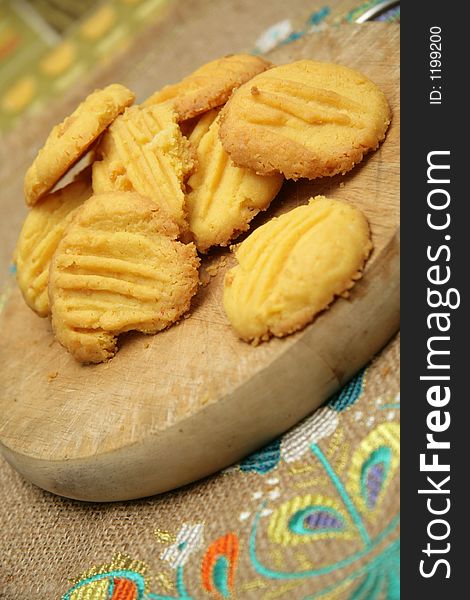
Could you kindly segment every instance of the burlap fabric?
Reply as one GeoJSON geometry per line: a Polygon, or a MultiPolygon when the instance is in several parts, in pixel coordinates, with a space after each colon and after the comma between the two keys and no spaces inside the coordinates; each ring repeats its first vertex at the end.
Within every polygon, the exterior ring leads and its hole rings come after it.
{"type": "MultiPolygon", "coordinates": [[[[155,600],[161,598],[315,599],[398,599],[399,421],[399,341],[396,337],[376,359],[327,404],[285,435],[239,464],[212,477],[170,494],[138,501],[110,504],[88,504],[59,498],[28,484],[0,459],[0,596],[1,600],[66,598],[72,600],[155,600]]],[[[208,0],[182,3],[176,13],[168,14],[166,24],[158,23],[119,62],[101,67],[85,84],[90,89],[111,80],[123,81],[145,98],[148,88],[187,71],[214,55],[251,49],[264,28],[290,15],[297,24],[304,23],[307,15],[321,12],[323,5],[306,6],[302,1],[261,3],[223,0],[211,12],[208,0]],[[160,53],[170,42],[180,60],[172,66],[160,53]],[[210,52],[202,43],[211,36],[210,52]],[[181,47],[189,49],[181,59],[181,47]]],[[[21,193],[21,178],[39,144],[41,133],[65,115],[83,92],[72,91],[44,116],[40,125],[31,120],[2,146],[3,157],[0,172],[4,209],[11,217],[2,232],[2,265],[7,264],[23,214],[17,200],[21,193]]],[[[335,22],[357,2],[337,2],[322,20],[335,22]]]]}
{"type": "Polygon", "coordinates": [[[58,498],[23,481],[3,461],[0,466],[0,519],[1,599],[53,599],[76,587],[69,598],[93,600],[108,598],[103,591],[110,581],[128,578],[130,582],[142,582],[145,590],[139,597],[129,588],[119,599],[172,597],[273,599],[278,598],[398,598],[398,493],[399,342],[396,338],[366,370],[360,373],[324,407],[268,447],[226,471],[173,493],[138,501],[109,504],[89,504],[58,498]]]}

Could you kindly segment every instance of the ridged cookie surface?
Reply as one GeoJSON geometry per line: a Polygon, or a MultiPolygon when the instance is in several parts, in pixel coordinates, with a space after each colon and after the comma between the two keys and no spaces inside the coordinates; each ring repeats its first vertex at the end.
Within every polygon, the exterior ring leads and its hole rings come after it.
{"type": "Polygon", "coordinates": [[[249,228],[249,223],[259,211],[266,209],[278,192],[283,182],[283,177],[279,174],[268,176],[259,176],[250,169],[235,167],[223,148],[218,136],[219,126],[217,117],[218,111],[212,110],[203,115],[189,137],[190,141],[197,152],[197,168],[188,181],[187,207],[189,228],[193,235],[198,250],[204,252],[213,245],[225,246],[240,233],[249,228]]]}
{"type": "Polygon", "coordinates": [[[14,259],[17,270],[16,274],[19,287],[28,306],[43,318],[49,314],[48,283],[48,276],[50,261],[61,239],[65,229],[79,206],[92,195],[90,177],[80,176],[77,180],[57,191],[47,195],[31,209],[25,220],[16,246],[14,259]]]}
{"type": "Polygon", "coordinates": [[[287,178],[297,179],[303,177],[312,179],[323,176],[330,176],[350,170],[369,151],[375,149],[384,137],[390,121],[390,108],[382,91],[372,82],[359,72],[337,64],[302,60],[293,63],[275,67],[257,76],[235,92],[222,111],[220,134],[223,146],[237,165],[248,167],[263,175],[281,171],[287,178]]]}
{"type": "Polygon", "coordinates": [[[176,122],[176,114],[169,105],[157,105],[144,108],[138,106],[127,109],[124,114],[117,118],[103,137],[96,151],[97,160],[93,165],[93,189],[96,194],[111,191],[134,191],[153,200],[156,204],[163,207],[177,223],[181,231],[185,231],[187,227],[185,208],[184,181],[195,165],[188,140],[183,136],[176,122]]]}
{"type": "Polygon", "coordinates": [[[33,163],[26,173],[24,183],[24,191],[26,203],[32,206],[53,187],[68,170],[88,149],[91,145],[126,107],[131,106],[136,96],[125,87],[119,84],[112,84],[103,89],[97,90],[92,93],[80,104],[74,112],[61,123],[53,128],[46,141],[33,163]]]}
{"type": "Polygon", "coordinates": [[[166,86],[152,95],[143,104],[150,105],[169,101],[174,107],[181,121],[188,119],[213,108],[222,106],[230,96],[233,90],[270,66],[269,62],[261,58],[246,54],[240,54],[227,56],[207,63],[186,77],[178,83],[166,86]]]}
{"type": "Polygon", "coordinates": [[[224,289],[224,306],[230,322],[239,336],[246,341],[258,341],[267,339],[272,335],[281,337],[300,329],[312,320],[316,314],[328,307],[336,295],[345,295],[361,275],[361,271],[372,247],[367,220],[361,211],[346,203],[318,196],[306,205],[298,207],[258,228],[236,250],[237,265],[226,274],[224,289]]]}
{"type": "Polygon", "coordinates": [[[115,355],[117,334],[132,330],[148,333],[160,331],[176,321],[189,309],[191,298],[197,290],[199,261],[194,244],[185,245],[177,241],[178,227],[164,212],[150,200],[135,193],[117,192],[92,196],[80,209],[67,229],[51,262],[49,284],[53,328],[58,340],[81,362],[101,362],[115,355]]]}

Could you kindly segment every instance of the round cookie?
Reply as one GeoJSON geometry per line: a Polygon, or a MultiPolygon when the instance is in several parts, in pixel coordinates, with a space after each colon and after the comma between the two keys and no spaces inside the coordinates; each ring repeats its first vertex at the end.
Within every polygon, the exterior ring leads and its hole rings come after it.
{"type": "Polygon", "coordinates": [[[48,283],[48,276],[50,261],[62,237],[64,230],[70,222],[79,206],[92,195],[90,169],[86,168],[72,183],[46,196],[30,210],[23,224],[15,251],[14,260],[17,269],[16,276],[18,284],[27,305],[41,317],[45,317],[49,314],[48,283]]]}
{"type": "Polygon", "coordinates": [[[132,192],[114,192],[93,196],[84,203],[68,227],[52,259],[49,274],[49,290],[53,329],[59,342],[80,362],[97,363],[112,357],[116,352],[117,335],[133,330],[145,333],[156,333],[178,320],[189,309],[191,297],[197,292],[199,259],[194,245],[177,242],[178,227],[172,219],[149,199],[132,192]]]}
{"type": "Polygon", "coordinates": [[[103,136],[95,152],[96,160],[93,165],[93,189],[96,194],[111,191],[134,191],[151,199],[165,210],[177,223],[182,233],[187,230],[184,189],[184,182],[194,167],[193,153],[189,142],[182,134],[176,120],[176,114],[171,106],[165,104],[145,107],[131,107],[118,117],[103,136]]]}
{"type": "Polygon", "coordinates": [[[168,85],[156,92],[145,101],[143,105],[150,105],[169,101],[174,107],[181,122],[213,108],[221,106],[227,101],[233,90],[263,71],[270,67],[270,63],[262,58],[246,54],[238,54],[236,55],[229,55],[205,64],[176,84],[168,85]]]}
{"type": "Polygon", "coordinates": [[[367,219],[361,211],[347,203],[318,196],[305,205],[294,209],[258,228],[241,243],[235,254],[239,264],[226,273],[224,285],[224,308],[231,324],[242,339],[256,343],[267,339],[272,335],[281,337],[297,331],[313,320],[318,313],[327,308],[337,295],[345,296],[360,276],[362,269],[372,247],[367,219]]]}
{"type": "Polygon", "coordinates": [[[261,174],[283,173],[289,179],[307,178],[311,179],[348,172],[368,151],[376,149],[385,136],[391,118],[390,109],[384,94],[375,84],[360,73],[342,65],[304,60],[275,67],[255,77],[236,91],[222,110],[220,135],[223,146],[237,165],[251,168],[261,174]]]}
{"type": "Polygon", "coordinates": [[[199,251],[204,252],[214,245],[226,246],[239,234],[249,228],[249,224],[259,211],[266,209],[278,192],[283,182],[283,175],[260,176],[250,169],[235,167],[223,148],[218,135],[219,125],[217,117],[218,111],[215,109],[204,114],[190,135],[189,140],[196,150],[197,156],[197,168],[188,181],[187,185],[189,190],[186,199],[189,227],[199,251]]]}
{"type": "Polygon", "coordinates": [[[24,181],[24,191],[26,202],[29,206],[33,205],[53,187],[69,169],[75,163],[83,156],[91,145],[125,108],[133,103],[135,95],[125,87],[119,84],[111,84],[105,88],[94,91],[80,104],[74,112],[61,123],[52,129],[43,147],[26,173],[24,181]]]}

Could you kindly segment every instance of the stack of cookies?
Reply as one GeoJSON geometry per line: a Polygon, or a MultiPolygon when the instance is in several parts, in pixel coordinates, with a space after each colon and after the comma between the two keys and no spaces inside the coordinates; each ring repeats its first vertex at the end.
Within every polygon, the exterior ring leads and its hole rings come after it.
{"type": "MultiPolygon", "coordinates": [[[[391,113],[382,91],[360,73],[339,65],[306,60],[276,67],[257,56],[233,55],[209,62],[177,84],[166,86],[135,107],[133,92],[116,83],[89,95],[69,117],[53,129],[25,177],[25,201],[31,208],[22,229],[15,253],[18,283],[28,306],[42,317],[51,316],[55,337],[79,362],[96,363],[110,359],[117,350],[117,335],[130,330],[154,334],[179,320],[188,311],[199,284],[200,256],[215,246],[228,246],[249,227],[256,213],[266,210],[279,191],[284,179],[315,178],[347,172],[384,139],[391,113]],[[90,164],[67,185],[52,191],[65,174],[86,154],[90,164]]],[[[239,264],[225,275],[224,305],[229,319],[239,337],[255,344],[272,336],[285,336],[305,326],[338,295],[345,295],[360,275],[372,247],[367,220],[357,208],[343,202],[318,197],[253,231],[235,251],[239,264]]]]}

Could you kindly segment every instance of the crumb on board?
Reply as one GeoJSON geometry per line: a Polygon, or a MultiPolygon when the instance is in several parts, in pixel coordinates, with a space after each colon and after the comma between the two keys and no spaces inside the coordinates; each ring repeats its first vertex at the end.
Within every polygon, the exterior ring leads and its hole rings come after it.
{"type": "Polygon", "coordinates": [[[206,273],[207,273],[212,277],[216,275],[219,269],[219,265],[217,264],[212,264],[207,267],[206,268],[206,273]]]}
{"type": "Polygon", "coordinates": [[[200,285],[204,287],[208,285],[210,281],[211,277],[209,273],[205,270],[207,269],[203,269],[200,273],[200,285]]]}
{"type": "Polygon", "coordinates": [[[344,188],[345,187],[345,183],[343,181],[341,182],[340,182],[339,186],[340,188],[344,188]]]}
{"type": "Polygon", "coordinates": [[[47,374],[47,380],[50,381],[54,380],[58,376],[59,372],[57,371],[52,371],[47,374]]]}
{"type": "Polygon", "coordinates": [[[220,270],[226,266],[227,262],[227,257],[223,256],[218,261],[211,264],[201,270],[200,277],[200,284],[203,286],[207,286],[211,278],[216,276],[220,270]]]}

